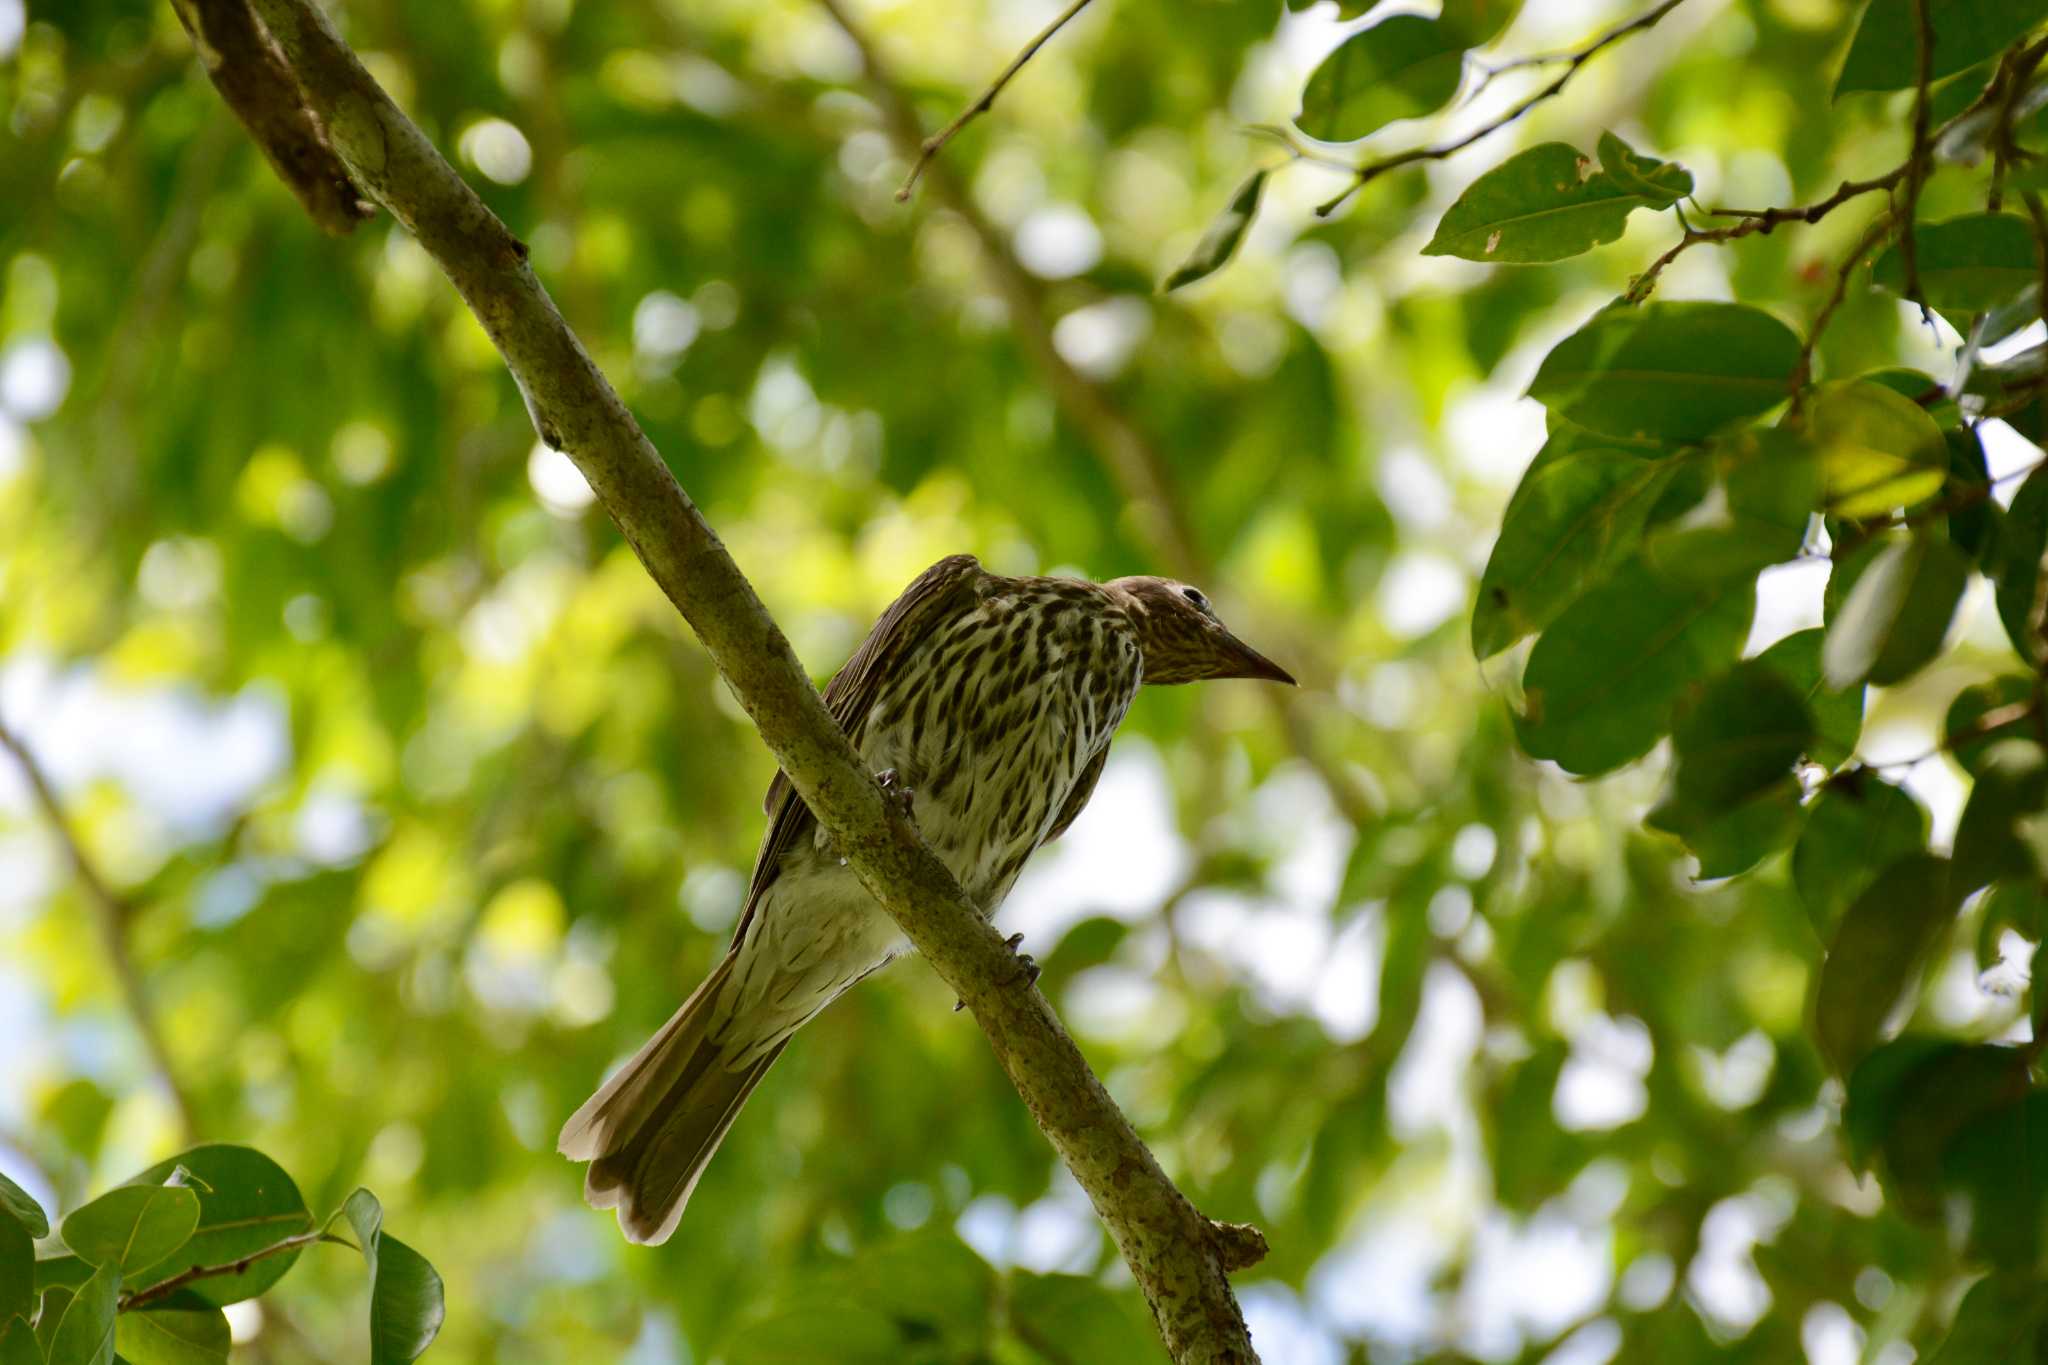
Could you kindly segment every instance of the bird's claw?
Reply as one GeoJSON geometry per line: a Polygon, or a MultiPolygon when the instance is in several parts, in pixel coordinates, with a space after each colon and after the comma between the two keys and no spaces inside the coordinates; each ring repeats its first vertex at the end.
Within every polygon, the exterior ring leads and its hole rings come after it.
{"type": "MultiPolygon", "coordinates": [[[[1042,968],[1031,955],[1019,951],[1025,935],[1019,931],[1005,939],[1004,946],[1015,954],[1020,970],[1007,984],[1014,985],[1021,983],[1027,987],[1035,985],[1042,975],[1042,968]]],[[[965,1000],[955,1000],[954,1013],[965,1009],[965,1000]]]]}
{"type": "Polygon", "coordinates": [[[885,797],[894,802],[904,818],[910,821],[914,816],[914,802],[915,792],[905,784],[894,768],[883,770],[875,774],[875,780],[885,797]]]}

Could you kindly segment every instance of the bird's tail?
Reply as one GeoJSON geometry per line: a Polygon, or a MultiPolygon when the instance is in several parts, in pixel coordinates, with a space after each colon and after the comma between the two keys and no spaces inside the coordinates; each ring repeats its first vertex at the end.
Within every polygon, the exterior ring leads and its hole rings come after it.
{"type": "Polygon", "coordinates": [[[734,1070],[725,1060],[744,1051],[719,1036],[719,1000],[732,973],[734,955],[729,953],[668,1022],[565,1123],[558,1141],[558,1151],[576,1161],[589,1161],[585,1197],[596,1208],[616,1207],[624,1235],[635,1243],[660,1244],[671,1235],[697,1182],[745,1100],[783,1049],[785,1038],[734,1070]]]}

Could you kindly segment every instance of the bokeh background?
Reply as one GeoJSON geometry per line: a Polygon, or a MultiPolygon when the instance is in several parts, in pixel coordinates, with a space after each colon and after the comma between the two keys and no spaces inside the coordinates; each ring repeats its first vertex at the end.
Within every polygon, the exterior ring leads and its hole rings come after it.
{"type": "MultiPolygon", "coordinates": [[[[822,679],[917,570],[963,549],[1000,571],[1197,576],[1237,629],[1305,679],[1296,699],[1235,682],[1142,697],[1086,816],[1029,870],[1002,916],[1047,967],[1042,985],[1174,1177],[1210,1215],[1261,1224],[1274,1251],[1238,1285],[1267,1361],[1889,1361],[1936,1337],[1962,1283],[1945,1237],[1901,1222],[1841,1155],[1839,1103],[1803,1025],[1819,944],[1779,865],[1731,885],[1699,885],[1677,844],[1640,830],[1663,760],[1581,784],[1514,752],[1504,693],[1471,659],[1464,620],[1502,505],[1543,434],[1541,409],[1519,396],[1538,360],[1669,240],[1669,219],[1639,214],[1623,242],[1551,269],[1497,269],[1417,255],[1444,203],[1517,144],[1614,130],[1692,169],[1707,202],[1788,203],[1900,159],[1898,112],[1879,96],[1829,109],[1824,78],[1856,16],[1841,0],[1692,0],[1471,156],[1385,178],[1327,222],[1311,212],[1343,178],[1308,162],[1280,171],[1238,261],[1188,291],[1156,292],[1245,174],[1289,158],[1247,127],[1292,116],[1304,77],[1354,20],[1266,0],[1100,1],[1042,54],[911,202],[857,51],[822,8],[799,0],[348,0],[345,27],[378,76],[528,243],[538,272],[822,679]]],[[[338,242],[317,234],[220,106],[168,7],[106,0],[0,1],[0,721],[38,757],[90,861],[118,895],[143,1011],[110,966],[108,924],[15,764],[0,756],[0,1168],[59,1209],[202,1137],[268,1150],[323,1209],[363,1182],[447,1279],[449,1321],[429,1360],[1081,1360],[1146,1359],[1144,1309],[1092,1217],[941,984],[915,961],[862,988],[803,1035],[747,1107],[669,1246],[629,1249],[552,1148],[557,1125],[717,959],[737,912],[772,764],[711,668],[561,457],[537,448],[513,384],[425,255],[385,218],[338,242]]],[[[934,127],[1059,8],[1044,0],[849,0],[906,99],[934,127]]],[[[1681,258],[1663,297],[1745,297],[1804,325],[1861,222],[1829,222],[1681,258]]],[[[232,1311],[248,1360],[362,1359],[361,1272],[343,1252],[310,1255],[275,1295],[232,1311]]],[[[1961,783],[1931,737],[1978,644],[1875,702],[1863,747],[1952,826],[1961,783]]],[[[2011,1036],[2012,980],[1961,940],[1919,1005],[1951,1032],[2011,1036]]],[[[1822,349],[1828,373],[1925,358],[1939,340],[1858,289],[1822,349]]],[[[1632,7],[1530,3],[1489,55],[1572,47],[1632,7]]],[[[1818,620],[1820,577],[1796,565],[1768,575],[1752,647],[1818,620]]],[[[1546,73],[1505,75],[1442,128],[1474,127],[1546,73]]],[[[1441,129],[1397,122],[1371,145],[1399,149],[1441,129]]],[[[1977,610],[1968,639],[2002,651],[1991,612],[1977,610]]],[[[1994,475],[2026,457],[1988,429],[1994,475]]]]}

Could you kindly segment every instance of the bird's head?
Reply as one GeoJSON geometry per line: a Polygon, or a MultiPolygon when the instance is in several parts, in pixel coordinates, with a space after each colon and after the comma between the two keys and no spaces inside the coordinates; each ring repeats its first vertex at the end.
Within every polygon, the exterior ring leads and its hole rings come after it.
{"type": "Polygon", "coordinates": [[[1236,637],[1219,619],[1205,594],[1191,586],[1151,575],[1115,579],[1106,585],[1126,609],[1137,630],[1143,655],[1143,681],[1147,684],[1177,684],[1211,679],[1246,678],[1269,680],[1294,685],[1294,677],[1236,637]]]}

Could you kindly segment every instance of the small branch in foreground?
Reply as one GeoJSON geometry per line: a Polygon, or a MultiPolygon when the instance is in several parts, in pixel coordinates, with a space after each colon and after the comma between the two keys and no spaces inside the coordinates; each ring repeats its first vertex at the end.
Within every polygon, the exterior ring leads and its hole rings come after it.
{"type": "Polygon", "coordinates": [[[899,201],[909,200],[917,181],[926,168],[971,121],[988,111],[1004,88],[1042,47],[1089,4],[1091,0],[1072,0],[1068,7],[1035,36],[972,103],[967,106],[941,131],[922,142],[916,158],[895,197],[899,201]]]}
{"type": "Polygon", "coordinates": [[[1798,411],[1801,400],[1811,378],[1813,359],[1819,341],[1845,299],[1850,279],[1866,257],[1890,232],[1895,221],[1893,213],[1885,212],[1876,217],[1837,269],[1832,290],[1810,325],[1789,383],[1794,413],[1798,411]]]}
{"type": "Polygon", "coordinates": [[[1778,227],[1789,223],[1814,224],[1854,198],[1894,187],[1908,171],[1905,163],[1883,174],[1866,180],[1843,182],[1834,193],[1812,204],[1795,207],[1776,207],[1760,210],[1713,208],[1705,211],[1712,217],[1736,217],[1742,221],[1724,227],[1696,229],[1684,224],[1680,240],[1654,260],[1648,268],[1633,280],[1624,298],[1631,304],[1646,300],[1665,269],[1690,247],[1705,243],[1725,243],[1753,235],[1769,235],[1778,227]]]}
{"type": "Polygon", "coordinates": [[[170,1296],[187,1285],[202,1279],[243,1273],[255,1262],[317,1243],[326,1242],[357,1248],[346,1239],[327,1232],[324,1228],[296,1235],[259,1249],[237,1260],[213,1265],[195,1265],[153,1286],[122,1296],[118,1302],[118,1311],[133,1311],[170,1296]]]}
{"type": "Polygon", "coordinates": [[[33,797],[94,908],[106,955],[127,1013],[170,1100],[178,1126],[187,1139],[198,1136],[193,1107],[170,1056],[140,972],[133,959],[128,936],[132,907],[112,888],[87,853],[43,768],[22,738],[0,722],[0,747],[10,754],[24,774],[33,797]]]}
{"type": "Polygon", "coordinates": [[[1908,157],[1903,202],[1898,216],[1903,226],[1900,237],[1904,298],[1919,304],[1923,319],[1931,321],[1931,311],[1923,300],[1917,253],[1916,213],[1929,157],[1929,118],[1932,59],[1935,38],[1930,12],[1930,0],[1914,0],[1916,27],[1916,83],[1911,150],[1908,157]]]}
{"type": "Polygon", "coordinates": [[[1224,1237],[1170,1181],[1089,1067],[1040,992],[1015,984],[1015,958],[861,761],[758,595],[534,276],[524,248],[373,79],[311,0],[249,0],[287,59],[305,103],[323,120],[355,181],[407,228],[448,277],[502,354],[544,439],[569,455],[652,577],[688,621],[777,762],[861,882],[950,989],[971,1008],[1002,1068],[1108,1228],[1144,1294],[1169,1352],[1177,1360],[1253,1365],[1257,1359],[1225,1267],[1249,1251],[1242,1237],[1224,1237]]]}
{"type": "MultiPolygon", "coordinates": [[[[1560,94],[1580,69],[1597,54],[1628,36],[1650,29],[1684,1],[1664,0],[1643,14],[1612,29],[1572,53],[1527,60],[1528,66],[1563,61],[1567,66],[1557,77],[1495,120],[1452,142],[1413,149],[1364,164],[1355,170],[1353,181],[1338,195],[1315,209],[1317,216],[1325,218],[1372,181],[1393,170],[1423,161],[1444,160],[1515,122],[1538,105],[1560,94]]],[[[1524,63],[1509,63],[1505,70],[1524,63]]]]}
{"type": "Polygon", "coordinates": [[[281,56],[241,0],[173,0],[173,9],[195,45],[208,76],[228,106],[317,225],[331,234],[344,235],[375,212],[352,182],[320,124],[297,100],[295,86],[281,56]]]}

